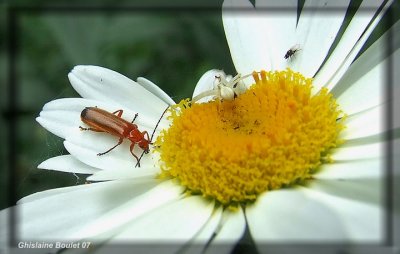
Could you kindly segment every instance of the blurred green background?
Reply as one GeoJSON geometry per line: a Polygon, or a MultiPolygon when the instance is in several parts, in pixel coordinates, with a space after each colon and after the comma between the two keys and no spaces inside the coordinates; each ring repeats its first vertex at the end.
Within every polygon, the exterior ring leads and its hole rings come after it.
{"type": "Polygon", "coordinates": [[[1,102],[2,111],[1,138],[1,182],[0,209],[7,207],[10,203],[8,192],[10,189],[9,170],[13,170],[17,178],[13,187],[17,192],[13,194],[17,199],[30,194],[47,189],[85,183],[85,177],[67,173],[37,169],[37,165],[48,158],[68,153],[63,146],[61,139],[42,128],[35,120],[44,104],[54,99],[79,96],[70,85],[66,75],[75,65],[84,64],[99,65],[119,72],[132,79],[143,76],[157,84],[176,101],[186,97],[190,97],[198,80],[205,71],[213,68],[222,69],[234,75],[234,70],[222,25],[220,8],[222,1],[202,2],[200,7],[177,3],[177,7],[171,4],[162,6],[153,3],[137,5],[133,2],[129,2],[129,9],[122,1],[120,7],[114,4],[109,9],[106,0],[104,6],[97,4],[74,9],[69,4],[66,9],[49,1],[40,1],[36,4],[20,1],[16,4],[1,5],[1,48],[0,58],[1,70],[1,102]],[[9,87],[7,83],[9,76],[9,36],[15,36],[16,44],[10,47],[16,50],[15,60],[16,109],[10,109],[9,87]],[[9,127],[10,113],[15,117],[15,142],[16,152],[14,156],[16,163],[15,167],[9,168],[9,127]],[[15,16],[15,27],[9,24],[10,14],[15,16]]]}

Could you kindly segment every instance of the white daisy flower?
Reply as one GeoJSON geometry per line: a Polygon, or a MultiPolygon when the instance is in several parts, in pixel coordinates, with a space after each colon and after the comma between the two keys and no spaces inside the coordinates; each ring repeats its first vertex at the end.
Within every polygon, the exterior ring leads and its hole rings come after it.
{"type": "MultiPolygon", "coordinates": [[[[242,76],[230,77],[217,70],[209,70],[198,82],[193,97],[203,103],[191,103],[187,99],[177,104],[153,83],[143,78],[133,81],[111,70],[95,66],[76,66],[68,76],[73,87],[83,98],[59,99],[46,104],[37,120],[42,126],[65,140],[64,145],[70,154],[51,158],[41,163],[38,168],[88,174],[88,184],[39,192],[24,198],[18,202],[15,227],[17,242],[54,243],[51,248],[60,249],[56,242],[90,243],[100,252],[109,253],[116,243],[121,250],[138,253],[155,250],[162,253],[215,251],[229,253],[249,233],[260,251],[264,252],[263,243],[308,243],[323,242],[380,243],[384,238],[383,180],[384,176],[384,136],[383,113],[388,103],[381,90],[384,84],[385,66],[391,57],[398,57],[399,50],[382,55],[385,42],[385,34],[354,61],[360,49],[386,11],[390,3],[363,2],[346,27],[337,44],[333,46],[346,14],[348,2],[306,1],[297,21],[297,4],[284,0],[285,11],[277,13],[273,2],[257,1],[255,9],[248,1],[230,0],[223,4],[223,23],[235,67],[242,76]],[[141,158],[139,167],[134,166],[143,150],[137,143],[131,154],[129,139],[102,156],[97,156],[116,145],[119,139],[115,134],[79,130],[79,126],[89,127],[82,122],[81,113],[87,106],[103,109],[130,122],[137,112],[135,133],[154,132],[150,152],[141,158]],[[122,116],[115,111],[123,109],[122,116]]],[[[8,217],[14,209],[7,209],[0,212],[2,247],[10,240],[8,217]]],[[[398,22],[387,32],[400,30],[398,22]]]]}

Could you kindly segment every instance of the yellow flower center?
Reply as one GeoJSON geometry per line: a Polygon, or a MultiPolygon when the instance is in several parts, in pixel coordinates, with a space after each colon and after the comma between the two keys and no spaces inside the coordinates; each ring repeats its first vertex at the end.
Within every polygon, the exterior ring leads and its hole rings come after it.
{"type": "Polygon", "coordinates": [[[312,81],[289,69],[281,72],[262,72],[252,74],[255,82],[245,93],[230,101],[221,101],[217,100],[202,104],[192,103],[187,100],[182,101],[171,110],[171,126],[160,135],[156,142],[157,150],[160,154],[160,160],[162,172],[161,177],[176,178],[191,193],[213,198],[226,206],[234,206],[238,204],[255,200],[261,193],[301,182],[309,178],[322,162],[327,161],[329,149],[338,145],[338,134],[344,128],[343,121],[339,120],[342,114],[331,94],[324,88],[316,94],[311,96],[312,81]]]}

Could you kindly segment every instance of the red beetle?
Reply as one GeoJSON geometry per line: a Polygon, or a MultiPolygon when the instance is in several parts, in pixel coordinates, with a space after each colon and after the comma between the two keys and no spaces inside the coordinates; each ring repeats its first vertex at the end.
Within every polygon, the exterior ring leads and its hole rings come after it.
{"type": "MultiPolygon", "coordinates": [[[[122,143],[124,139],[129,139],[131,143],[130,147],[130,151],[132,155],[136,158],[137,162],[136,166],[140,166],[140,160],[144,153],[148,154],[149,150],[149,145],[151,144],[151,140],[158,125],[161,120],[162,116],[159,120],[154,130],[151,139],[147,131],[140,131],[137,125],[133,123],[139,114],[136,114],[131,123],[121,118],[124,110],[118,110],[112,113],[102,109],[95,107],[86,107],[81,113],[81,120],[90,127],[86,128],[79,126],[80,130],[88,130],[98,132],[105,132],[120,138],[117,144],[106,151],[101,153],[96,154],[99,156],[103,155],[109,152],[118,146],[122,143]],[[136,144],[143,150],[143,154],[139,158],[133,151],[136,144]]],[[[168,107],[163,114],[167,111],[168,107]]]]}

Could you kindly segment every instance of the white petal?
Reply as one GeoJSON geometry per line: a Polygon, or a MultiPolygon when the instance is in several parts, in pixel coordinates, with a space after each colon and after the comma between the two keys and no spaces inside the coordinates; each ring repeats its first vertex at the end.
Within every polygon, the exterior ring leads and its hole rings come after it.
{"type": "Polygon", "coordinates": [[[222,215],[223,211],[222,207],[218,207],[220,208],[214,209],[213,213],[207,222],[204,226],[192,240],[184,250],[184,253],[203,253],[205,246],[206,243],[209,242],[217,230],[217,228],[221,222],[222,215]]]}
{"type": "Polygon", "coordinates": [[[89,187],[85,185],[87,184],[81,184],[83,185],[79,185],[68,187],[67,187],[52,189],[34,193],[24,197],[22,199],[18,200],[17,205],[23,204],[24,203],[31,202],[36,200],[53,196],[60,194],[62,195],[68,193],[66,192],[71,192],[76,191],[80,189],[88,188],[89,187]]]}
{"type": "MultiPolygon", "coordinates": [[[[180,196],[183,191],[182,187],[175,184],[171,181],[167,181],[160,184],[144,193],[133,198],[122,205],[117,207],[109,212],[96,217],[96,220],[91,221],[91,224],[74,233],[72,238],[77,239],[85,239],[102,240],[109,239],[111,236],[121,232],[122,228],[129,225],[126,223],[134,222],[138,218],[142,218],[139,216],[145,216],[151,211],[161,209],[163,205],[173,202],[179,199],[180,196]]],[[[135,234],[130,237],[134,238],[135,234]]],[[[131,182],[131,180],[125,182],[131,182]]]]}
{"type": "Polygon", "coordinates": [[[171,97],[167,95],[164,91],[155,84],[149,80],[145,78],[141,77],[140,76],[137,80],[138,83],[156,96],[161,99],[168,105],[172,105],[176,104],[171,97]]]}
{"type": "Polygon", "coordinates": [[[373,0],[367,0],[362,2],[360,6],[348,25],[338,44],[335,49],[329,57],[317,74],[313,82],[313,84],[319,88],[327,84],[337,70],[338,64],[344,62],[346,58],[362,34],[369,23],[380,6],[382,2],[373,0]]]}
{"type": "Polygon", "coordinates": [[[384,175],[385,166],[383,158],[376,158],[372,159],[357,160],[342,162],[335,162],[331,164],[323,164],[318,172],[314,176],[318,179],[347,179],[376,178],[380,178],[384,175]]]}
{"type": "Polygon", "coordinates": [[[385,2],[385,6],[383,8],[373,21],[369,24],[368,28],[364,31],[362,35],[357,41],[357,42],[351,50],[350,52],[342,63],[335,63],[336,69],[336,71],[333,77],[324,84],[326,86],[330,89],[332,89],[338,82],[348,70],[349,67],[352,63],[362,47],[375,28],[376,26],[382,18],[388,7],[392,1],[388,0],[390,1],[385,2]]]}
{"type": "Polygon", "coordinates": [[[384,132],[385,128],[385,121],[384,110],[386,105],[381,105],[357,114],[349,116],[345,123],[346,127],[340,134],[340,138],[347,140],[360,138],[377,134],[384,132]]]}
{"type": "Polygon", "coordinates": [[[353,179],[340,180],[332,179],[317,179],[310,181],[310,184],[306,186],[316,191],[323,192],[335,196],[340,197],[351,200],[359,201],[376,205],[382,205],[384,194],[383,190],[384,179],[380,178],[368,178],[364,179],[360,178],[353,179]]]}
{"type": "Polygon", "coordinates": [[[42,169],[55,170],[65,172],[70,172],[84,174],[92,174],[97,172],[100,170],[97,168],[95,168],[85,164],[71,156],[72,155],[62,155],[60,156],[54,157],[42,162],[42,163],[38,165],[38,168],[42,169]]]}
{"type": "Polygon", "coordinates": [[[95,173],[87,178],[88,181],[103,181],[112,180],[137,178],[142,177],[156,178],[157,173],[160,173],[160,169],[159,168],[149,167],[138,167],[136,168],[115,168],[111,170],[102,170],[95,173]]]}
{"type": "Polygon", "coordinates": [[[95,100],[79,98],[61,98],[63,99],[59,99],[53,100],[47,103],[43,106],[43,112],[48,111],[64,110],[68,110],[74,112],[81,112],[83,107],[94,106],[96,106],[98,102],[99,103],[100,103],[99,107],[109,107],[113,105],[111,104],[95,100]]]}
{"type": "Polygon", "coordinates": [[[192,196],[169,204],[166,206],[158,208],[143,216],[126,226],[126,229],[121,232],[112,239],[110,243],[119,243],[123,242],[136,243],[174,243],[177,249],[181,247],[184,243],[188,241],[200,230],[210,217],[215,203],[210,202],[199,196],[192,196]]]}
{"type": "Polygon", "coordinates": [[[246,210],[246,215],[250,231],[252,236],[257,243],[272,243],[270,242],[283,243],[306,242],[313,243],[320,241],[326,242],[334,240],[341,240],[346,239],[347,235],[344,229],[343,223],[339,220],[339,216],[333,212],[331,208],[307,196],[304,192],[298,189],[283,189],[276,191],[271,191],[259,197],[255,204],[250,206],[246,210]]]}
{"type": "MultiPolygon", "coordinates": [[[[78,98],[70,98],[66,99],[60,99],[51,101],[45,104],[42,111],[40,112],[40,116],[35,119],[45,128],[56,135],[60,137],[65,138],[71,130],[78,128],[82,123],[80,119],[80,113],[85,107],[97,105],[97,101],[78,98]]],[[[106,105],[100,105],[103,107],[106,105]]]]}
{"type": "Polygon", "coordinates": [[[226,0],[223,4],[222,16],[224,28],[233,61],[235,65],[237,72],[244,75],[259,70],[269,70],[271,67],[270,47],[261,28],[263,12],[255,12],[253,6],[246,0],[226,0]]]}
{"type": "Polygon", "coordinates": [[[377,143],[369,144],[357,146],[342,146],[338,148],[332,150],[332,158],[335,162],[340,161],[356,160],[365,159],[369,159],[380,158],[384,156],[384,150],[386,147],[388,145],[382,142],[377,143]]]}
{"type": "Polygon", "coordinates": [[[384,211],[382,206],[373,205],[348,198],[342,198],[323,193],[317,190],[305,188],[307,194],[317,201],[329,207],[330,211],[335,213],[340,219],[341,224],[345,226],[347,236],[346,240],[349,242],[353,242],[373,244],[382,244],[384,233],[384,211]]]}
{"type": "MultiPolygon", "coordinates": [[[[368,64],[372,63],[368,60],[373,58],[361,58],[349,69],[348,73],[332,91],[333,94],[338,97],[337,101],[342,109],[348,114],[353,114],[378,105],[382,103],[386,100],[384,91],[387,80],[387,67],[391,60],[388,58],[378,64],[368,71],[368,64]]],[[[400,50],[397,50],[391,57],[395,58],[400,56],[400,50]]]]}
{"type": "Polygon", "coordinates": [[[297,70],[307,77],[313,77],[326,57],[331,46],[344,19],[349,1],[345,0],[339,1],[306,1],[304,5],[301,13],[296,31],[296,38],[301,47],[301,51],[297,54],[296,59],[298,63],[296,70],[297,70]]]}
{"type": "Polygon", "coordinates": [[[121,107],[142,112],[147,115],[160,115],[167,106],[165,102],[132,80],[114,71],[102,67],[94,66],[85,66],[77,66],[67,75],[72,85],[79,94],[83,97],[113,103],[121,107]]]}
{"type": "Polygon", "coordinates": [[[237,211],[233,211],[227,210],[224,211],[223,216],[221,223],[221,229],[217,232],[217,234],[209,246],[207,247],[206,252],[207,254],[212,253],[231,253],[231,252],[239,240],[243,235],[245,231],[246,225],[245,216],[241,207],[237,211]]]}
{"type": "MultiPolygon", "coordinates": [[[[137,163],[136,159],[130,152],[129,148],[130,144],[126,141],[108,153],[101,156],[96,155],[99,153],[104,152],[113,146],[118,143],[118,139],[108,135],[100,135],[104,133],[90,133],[88,132],[84,135],[78,132],[77,134],[68,136],[66,141],[64,141],[64,145],[68,152],[82,162],[93,167],[107,170],[111,170],[115,168],[122,170],[134,170],[137,163]]],[[[150,154],[145,154],[140,161],[140,166],[145,167],[154,167],[150,154]]],[[[133,151],[139,157],[143,151],[139,149],[133,151]]]]}
{"type": "MultiPolygon", "coordinates": [[[[13,209],[17,209],[16,229],[18,233],[18,240],[52,240],[67,239],[73,233],[83,228],[96,218],[109,211],[118,207],[134,197],[143,193],[158,183],[155,181],[144,181],[140,182],[126,181],[112,181],[75,187],[67,188],[65,193],[57,193],[57,195],[48,195],[42,198],[37,198],[28,202],[24,202],[13,209]]],[[[7,237],[9,227],[6,225],[0,225],[0,242],[7,237]]],[[[0,212],[0,218],[7,218],[12,209],[7,209],[0,212]]]]}
{"type": "MultiPolygon", "coordinates": [[[[262,18],[257,26],[257,30],[262,34],[273,48],[269,53],[271,54],[271,70],[281,70],[292,64],[294,62],[283,58],[288,50],[297,43],[295,38],[296,34],[297,12],[297,1],[293,0],[276,1],[258,0],[256,3],[256,8],[262,14],[262,18]]],[[[267,57],[266,55],[259,55],[260,58],[267,57]]]]}

